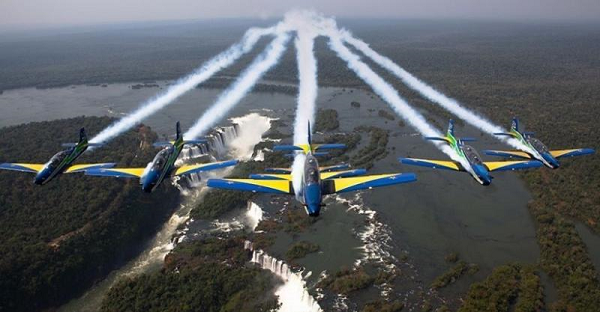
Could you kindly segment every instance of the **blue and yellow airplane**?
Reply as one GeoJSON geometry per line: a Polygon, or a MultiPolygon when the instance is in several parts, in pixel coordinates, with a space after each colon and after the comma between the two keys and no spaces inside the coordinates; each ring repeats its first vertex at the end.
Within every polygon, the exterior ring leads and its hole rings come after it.
{"type": "Polygon", "coordinates": [[[550,150],[539,140],[534,137],[532,132],[521,132],[519,129],[519,120],[515,117],[512,121],[510,132],[506,133],[495,133],[495,135],[512,137],[518,140],[524,145],[528,147],[529,151],[509,151],[485,150],[484,153],[488,155],[505,157],[509,158],[526,159],[533,159],[541,161],[547,168],[555,169],[559,167],[560,165],[558,158],[572,157],[576,156],[593,154],[595,151],[590,148],[569,149],[557,150],[550,150]]]}
{"type": "MultiPolygon", "coordinates": [[[[345,164],[324,168],[319,166],[315,153],[319,150],[334,148],[343,148],[344,144],[311,144],[310,125],[309,126],[308,144],[276,146],[273,150],[284,150],[299,151],[305,154],[305,159],[302,172],[301,185],[298,191],[298,199],[304,206],[309,216],[319,216],[322,205],[322,199],[324,195],[352,191],[396,184],[412,182],[417,179],[413,173],[400,174],[385,174],[365,176],[352,176],[365,173],[365,169],[360,169],[345,171],[335,171],[349,168],[345,164]]],[[[275,174],[251,175],[251,179],[209,179],[207,183],[209,187],[224,189],[281,194],[296,194],[293,185],[292,170],[285,168],[273,168],[269,170],[275,174]]]]}
{"type": "Polygon", "coordinates": [[[4,163],[0,164],[0,169],[26,172],[35,173],[36,175],[33,182],[38,185],[46,184],[59,175],[63,173],[72,173],[81,172],[87,169],[96,168],[105,168],[114,167],[114,163],[81,164],[73,165],[73,162],[86,151],[89,146],[98,146],[102,144],[89,143],[84,128],[80,128],[80,138],[78,143],[63,143],[62,146],[68,148],[57,153],[44,164],[18,163],[4,163]]]}
{"type": "Polygon", "coordinates": [[[85,171],[86,175],[97,176],[107,176],[123,178],[139,178],[143,191],[150,193],[158,187],[165,178],[172,176],[179,176],[217,169],[237,164],[237,160],[219,162],[189,165],[184,165],[180,167],[175,167],[175,163],[181,151],[186,144],[196,144],[205,143],[207,140],[191,140],[185,141],[181,135],[180,122],[176,123],[176,137],[175,141],[153,143],[157,147],[164,147],[154,158],[152,162],[145,168],[96,168],[85,171]]]}
{"type": "Polygon", "coordinates": [[[451,160],[447,161],[409,158],[399,158],[399,161],[403,164],[422,166],[437,169],[443,169],[467,172],[479,183],[483,185],[489,185],[492,181],[492,177],[489,172],[532,168],[541,167],[542,163],[536,160],[532,161],[512,161],[486,162],[482,161],[480,156],[474,148],[463,143],[475,140],[471,138],[463,138],[457,139],[454,135],[454,125],[452,120],[450,120],[448,130],[445,137],[426,137],[427,140],[434,140],[446,142],[452,149],[463,161],[455,161],[451,160]]]}

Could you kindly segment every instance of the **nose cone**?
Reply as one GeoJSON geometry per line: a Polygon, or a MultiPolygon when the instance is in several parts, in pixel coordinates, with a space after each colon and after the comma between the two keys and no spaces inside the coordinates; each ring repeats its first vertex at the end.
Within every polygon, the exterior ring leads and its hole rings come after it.
{"type": "Polygon", "coordinates": [[[553,157],[550,153],[544,153],[542,156],[546,162],[550,165],[550,168],[555,169],[559,167],[560,165],[560,164],[557,159],[553,157]]]}
{"type": "Polygon", "coordinates": [[[45,178],[38,174],[38,175],[35,176],[34,181],[33,179],[34,184],[38,185],[42,185],[44,183],[45,179],[45,178]]]}
{"type": "Polygon", "coordinates": [[[153,171],[149,171],[144,177],[143,175],[141,182],[142,186],[142,190],[145,192],[150,193],[152,192],[156,184],[156,180],[157,180],[159,176],[157,172],[153,171]]]}
{"type": "Polygon", "coordinates": [[[492,181],[492,178],[486,168],[481,165],[475,165],[473,168],[478,178],[480,183],[485,186],[490,185],[492,181]]]}
{"type": "Polygon", "coordinates": [[[35,176],[33,183],[37,185],[43,185],[46,181],[51,172],[49,170],[45,169],[41,171],[35,176]]]}
{"type": "Polygon", "coordinates": [[[320,212],[320,205],[306,205],[306,208],[309,216],[314,217],[315,217],[319,216],[320,212]]]}
{"type": "Polygon", "coordinates": [[[322,200],[320,185],[316,183],[305,186],[304,195],[304,199],[307,211],[310,216],[318,216],[320,212],[321,202],[321,198],[322,200]]]}

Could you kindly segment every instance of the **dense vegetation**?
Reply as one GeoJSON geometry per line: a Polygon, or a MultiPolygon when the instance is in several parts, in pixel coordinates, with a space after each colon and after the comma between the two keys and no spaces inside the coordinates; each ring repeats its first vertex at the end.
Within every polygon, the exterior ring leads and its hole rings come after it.
{"type": "Polygon", "coordinates": [[[484,281],[473,284],[468,293],[464,305],[458,310],[462,312],[479,311],[514,311],[518,312],[541,311],[544,309],[543,295],[543,289],[540,283],[540,279],[536,274],[531,266],[523,266],[515,264],[511,264],[498,267],[484,281]]]}
{"type": "Polygon", "coordinates": [[[299,259],[304,257],[308,254],[313,253],[319,251],[319,245],[306,241],[300,241],[291,246],[288,250],[285,255],[288,263],[294,260],[299,259]]]}
{"type": "Polygon", "coordinates": [[[195,312],[210,311],[245,311],[249,312],[260,311],[270,311],[277,306],[277,300],[271,291],[273,287],[270,274],[266,271],[245,266],[250,259],[250,251],[243,249],[243,238],[208,238],[202,240],[179,244],[167,257],[162,270],[119,281],[108,293],[103,301],[101,311],[138,311],[142,312],[185,311],[195,312]]]}
{"type": "MultiPolygon", "coordinates": [[[[77,174],[66,174],[41,187],[32,183],[33,175],[26,173],[1,171],[0,176],[0,234],[3,238],[0,245],[0,311],[34,311],[57,306],[79,294],[118,265],[136,254],[138,246],[162,224],[178,204],[177,192],[165,187],[150,195],[141,192],[137,181],[122,181],[106,178],[87,177],[77,174]]],[[[36,163],[43,163],[60,148],[60,143],[77,141],[80,126],[85,126],[89,134],[96,133],[112,121],[107,118],[75,118],[38,123],[33,123],[0,129],[0,161],[16,161],[36,163]]],[[[154,156],[155,150],[147,147],[157,137],[149,128],[141,127],[117,138],[107,146],[82,156],[78,162],[117,162],[121,165],[143,165],[154,156]],[[145,148],[139,149],[141,140],[145,148]]]]}
{"type": "Polygon", "coordinates": [[[332,131],[339,128],[338,114],[337,110],[331,109],[319,109],[316,116],[315,127],[314,131],[321,131],[319,132],[328,131],[332,131]]]}

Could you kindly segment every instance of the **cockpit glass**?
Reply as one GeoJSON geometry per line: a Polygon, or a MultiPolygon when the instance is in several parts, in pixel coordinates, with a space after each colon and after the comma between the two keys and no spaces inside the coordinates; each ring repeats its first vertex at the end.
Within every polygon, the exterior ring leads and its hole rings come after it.
{"type": "Polygon", "coordinates": [[[66,151],[62,151],[56,154],[50,159],[49,164],[50,167],[55,167],[59,165],[70,153],[69,150],[64,150],[66,151]]]}
{"type": "Polygon", "coordinates": [[[163,169],[165,165],[170,154],[171,150],[170,148],[167,148],[162,150],[154,157],[152,168],[154,170],[159,170],[163,169]]]}
{"type": "Polygon", "coordinates": [[[539,152],[544,153],[548,152],[548,149],[542,142],[535,138],[531,137],[530,136],[529,141],[534,148],[539,152]]]}
{"type": "Polygon", "coordinates": [[[306,179],[308,183],[318,183],[319,181],[319,175],[316,169],[310,168],[307,175],[307,179],[306,179]]]}
{"type": "Polygon", "coordinates": [[[466,145],[465,145],[463,149],[464,153],[467,158],[471,163],[481,165],[483,164],[481,158],[481,157],[473,147],[466,145]]]}

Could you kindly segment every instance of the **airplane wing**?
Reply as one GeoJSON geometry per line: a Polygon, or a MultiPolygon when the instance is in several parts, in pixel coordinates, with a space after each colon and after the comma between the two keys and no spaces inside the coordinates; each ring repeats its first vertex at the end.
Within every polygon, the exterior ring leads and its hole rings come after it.
{"type": "Polygon", "coordinates": [[[37,173],[43,169],[45,164],[37,164],[17,163],[4,163],[0,164],[0,169],[25,172],[37,173]]]}
{"type": "Polygon", "coordinates": [[[457,162],[453,161],[431,160],[424,159],[406,158],[399,158],[399,161],[403,164],[420,166],[432,168],[437,169],[442,169],[460,171],[465,171],[463,167],[457,162]]]}
{"type": "Polygon", "coordinates": [[[508,161],[488,162],[484,162],[484,164],[490,172],[496,171],[500,171],[515,170],[521,169],[538,168],[544,165],[539,161],[535,160],[533,161],[508,161]]]}
{"type": "Polygon", "coordinates": [[[262,180],[286,180],[291,181],[292,179],[291,174],[252,174],[248,177],[251,179],[262,180]]]}
{"type": "Polygon", "coordinates": [[[320,177],[324,180],[336,178],[349,177],[361,175],[366,174],[366,169],[355,169],[353,170],[340,171],[326,172],[321,172],[320,177]]]}
{"type": "Polygon", "coordinates": [[[217,162],[200,164],[190,165],[185,165],[180,167],[176,169],[175,174],[178,176],[188,174],[218,169],[230,166],[236,165],[238,161],[236,160],[229,160],[231,161],[217,162]]]}
{"type": "Polygon", "coordinates": [[[291,169],[289,168],[267,168],[266,167],[265,172],[271,173],[286,174],[291,174],[291,169]]]}
{"type": "Polygon", "coordinates": [[[85,175],[96,176],[105,176],[123,178],[139,178],[143,175],[145,168],[94,168],[85,170],[85,175]]]}
{"type": "Polygon", "coordinates": [[[99,163],[95,164],[82,164],[72,165],[67,168],[64,172],[67,173],[74,173],[81,172],[87,170],[93,169],[110,168],[114,167],[117,164],[113,163],[99,163]]]}
{"type": "Polygon", "coordinates": [[[319,169],[321,173],[333,171],[340,170],[345,170],[350,168],[350,165],[348,164],[340,164],[336,165],[323,167],[320,167],[319,169]]]}
{"type": "Polygon", "coordinates": [[[411,182],[416,181],[416,176],[412,173],[405,173],[403,174],[389,174],[373,175],[356,177],[331,179],[323,181],[323,187],[322,191],[324,195],[328,194],[352,191],[364,189],[371,189],[374,187],[378,187],[411,182]]]}
{"type": "Polygon", "coordinates": [[[485,150],[483,151],[486,155],[495,156],[506,157],[511,158],[532,159],[532,158],[528,153],[521,151],[509,151],[489,150],[485,150]]]}
{"type": "Polygon", "coordinates": [[[557,158],[568,157],[578,156],[591,154],[595,153],[594,149],[587,148],[583,148],[581,149],[576,149],[556,150],[550,151],[550,153],[553,157],[557,158]]]}
{"type": "Polygon", "coordinates": [[[209,179],[206,184],[210,187],[224,189],[246,191],[266,193],[285,194],[294,194],[292,183],[291,181],[283,180],[267,180],[245,179],[209,179]]]}

